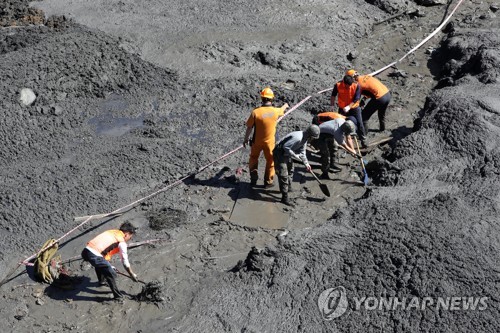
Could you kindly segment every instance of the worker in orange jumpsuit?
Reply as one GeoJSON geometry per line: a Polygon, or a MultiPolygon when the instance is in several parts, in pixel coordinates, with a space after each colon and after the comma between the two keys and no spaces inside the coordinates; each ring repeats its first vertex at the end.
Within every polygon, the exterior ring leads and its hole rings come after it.
{"type": "Polygon", "coordinates": [[[371,116],[378,111],[379,125],[379,130],[384,131],[386,127],[385,125],[386,111],[391,99],[391,93],[387,87],[375,77],[368,75],[359,75],[355,70],[350,70],[361,89],[361,94],[370,99],[366,106],[363,108],[362,117],[364,123],[365,131],[368,131],[367,123],[371,116]]]}
{"type": "Polygon", "coordinates": [[[130,276],[134,281],[138,282],[137,275],[131,270],[127,252],[127,246],[126,242],[130,240],[137,230],[130,222],[124,222],[119,229],[108,230],[100,234],[88,242],[81,254],[82,258],[90,263],[95,269],[98,279],[100,285],[108,284],[114,296],[114,300],[123,301],[123,295],[118,288],[115,279],[117,275],[114,268],[109,261],[113,255],[120,254],[124,266],[130,276]]]}
{"type": "Polygon", "coordinates": [[[258,178],[258,162],[261,152],[263,152],[266,160],[266,165],[265,169],[264,182],[265,187],[269,187],[273,186],[273,181],[275,173],[273,155],[273,151],[275,144],[276,126],[279,118],[284,115],[284,111],[290,106],[286,103],[280,108],[275,107],[271,104],[274,98],[274,92],[268,86],[260,92],[262,104],[263,105],[253,110],[246,123],[247,127],[243,142],[244,148],[250,141],[251,149],[249,160],[249,168],[252,186],[256,185],[258,178]],[[251,140],[248,139],[253,130],[253,136],[251,140]]]}

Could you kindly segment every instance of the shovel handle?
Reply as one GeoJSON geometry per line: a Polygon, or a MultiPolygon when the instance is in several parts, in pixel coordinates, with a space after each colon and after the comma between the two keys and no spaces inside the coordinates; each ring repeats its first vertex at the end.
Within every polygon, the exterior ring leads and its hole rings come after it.
{"type": "MultiPolygon", "coordinates": [[[[133,280],[131,276],[122,272],[118,270],[115,270],[117,274],[124,276],[132,280],[133,280]]],[[[141,280],[137,280],[137,282],[144,284],[145,284],[147,283],[141,280]]],[[[134,282],[136,282],[135,280],[134,282]]]]}

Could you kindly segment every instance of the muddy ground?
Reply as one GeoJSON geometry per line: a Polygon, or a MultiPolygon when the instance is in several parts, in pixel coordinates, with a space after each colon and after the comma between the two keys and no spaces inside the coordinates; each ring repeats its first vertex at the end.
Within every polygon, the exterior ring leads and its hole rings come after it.
{"type": "MultiPolygon", "coordinates": [[[[277,3],[232,1],[89,1],[83,2],[54,0],[35,2],[4,0],[0,17],[1,186],[0,191],[0,279],[8,278],[0,289],[1,332],[158,332],[498,332],[499,326],[498,202],[500,153],[497,144],[500,134],[498,4],[493,1],[464,1],[447,26],[417,52],[378,76],[393,92],[386,133],[370,131],[369,140],[374,141],[390,135],[395,139],[366,154],[371,183],[366,187],[359,184],[360,166],[352,157],[340,157],[343,171],[326,182],[333,196],[325,199],[314,179],[298,166],[295,177],[292,208],[279,204],[279,188],[250,190],[246,163],[249,151],[241,149],[214,164],[210,163],[241,145],[246,117],[259,102],[258,91],[269,84],[276,93],[278,106],[286,102],[293,106],[308,96],[312,97],[279,124],[278,136],[309,125],[313,113],[329,108],[329,93],[315,94],[329,87],[351,66],[366,74],[398,59],[435,29],[454,7],[457,1],[282,1],[277,3]],[[119,276],[119,286],[130,298],[123,304],[110,303],[108,289],[98,286],[94,272],[77,258],[66,265],[74,277],[70,291],[34,281],[31,269],[17,264],[34,253],[50,237],[58,238],[79,224],[74,217],[110,212],[166,188],[118,217],[91,221],[63,239],[59,252],[64,260],[78,256],[91,236],[128,220],[140,227],[134,241],[162,238],[163,242],[130,249],[131,264],[147,287],[119,276]],[[355,297],[425,299],[460,297],[481,299],[484,305],[476,310],[427,308],[370,309],[370,304],[356,308],[355,297]],[[30,88],[37,98],[28,106],[19,101],[21,89],[30,88]],[[325,317],[325,310],[341,309],[347,297],[347,306],[338,318],[325,317]],[[325,290],[336,287],[344,297],[324,298],[325,290]],[[194,176],[173,187],[168,185],[195,172],[194,176]]],[[[312,167],[319,169],[318,157],[311,152],[312,167]]],[[[378,128],[374,118],[369,127],[378,128]]]]}

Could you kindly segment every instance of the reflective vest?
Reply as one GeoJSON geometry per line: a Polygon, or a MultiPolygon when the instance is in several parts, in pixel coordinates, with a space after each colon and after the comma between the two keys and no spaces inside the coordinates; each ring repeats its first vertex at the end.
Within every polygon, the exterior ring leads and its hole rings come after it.
{"type": "Polygon", "coordinates": [[[102,255],[105,259],[109,261],[111,257],[119,252],[118,244],[121,242],[125,242],[124,233],[120,230],[108,230],[103,232],[87,243],[87,247],[91,248],[102,255]]]}
{"type": "MultiPolygon", "coordinates": [[[[357,83],[354,83],[349,86],[348,86],[342,81],[336,83],[338,95],[337,93],[338,102],[337,100],[338,107],[342,109],[352,103],[354,98],[357,87],[357,83]]],[[[355,108],[359,106],[359,101],[357,102],[351,106],[351,108],[355,108]]]]}
{"type": "Polygon", "coordinates": [[[357,81],[360,86],[361,94],[368,97],[378,99],[386,94],[390,90],[377,79],[373,77],[368,75],[367,75],[357,77],[357,81]]]}

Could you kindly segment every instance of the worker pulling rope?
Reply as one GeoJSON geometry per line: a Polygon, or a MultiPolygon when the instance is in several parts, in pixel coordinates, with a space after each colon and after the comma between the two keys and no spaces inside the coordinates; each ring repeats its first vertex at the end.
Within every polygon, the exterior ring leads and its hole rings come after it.
{"type": "MultiPolygon", "coordinates": [[[[230,156],[244,147],[241,144],[240,146],[225,154],[194,172],[186,176],[181,178],[170,184],[152,193],[129,204],[117,209],[110,213],[90,215],[84,218],[83,222],[78,225],[59,238],[54,241],[58,243],[67,236],[93,219],[109,217],[123,213],[129,209],[131,209],[138,204],[159,194],[181,183],[188,178],[201,172],[208,168],[210,166],[230,156]]],[[[459,0],[459,1],[446,19],[436,29],[417,45],[403,56],[397,60],[370,74],[369,75],[375,76],[402,61],[409,55],[414,52],[440,31],[448,22],[462,3],[464,0],[459,0]]],[[[52,246],[50,243],[37,252],[22,261],[0,282],[0,286],[6,283],[11,275],[22,265],[30,265],[30,261],[52,246]]],[[[284,114],[278,121],[279,122],[289,115],[314,95],[319,95],[332,90],[334,88],[329,88],[317,92],[304,98],[284,114]]]]}

